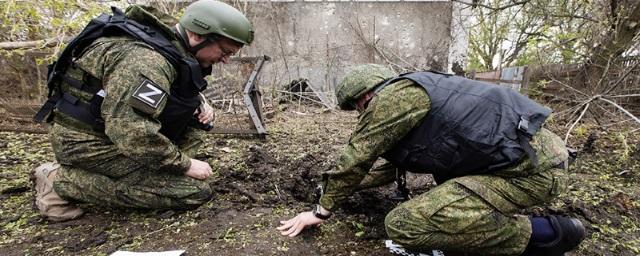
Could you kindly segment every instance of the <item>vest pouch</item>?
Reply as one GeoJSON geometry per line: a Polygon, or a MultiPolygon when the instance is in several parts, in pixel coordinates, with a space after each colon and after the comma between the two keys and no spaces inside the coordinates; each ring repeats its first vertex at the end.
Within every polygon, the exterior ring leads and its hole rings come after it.
{"type": "Polygon", "coordinates": [[[173,94],[169,95],[167,103],[164,109],[158,118],[162,124],[160,131],[160,133],[164,135],[172,141],[175,142],[183,138],[184,133],[193,115],[200,104],[200,100],[197,95],[190,98],[180,97],[173,94]]]}
{"type": "Polygon", "coordinates": [[[504,162],[499,150],[495,145],[491,145],[481,142],[470,140],[464,140],[460,137],[458,140],[461,144],[457,153],[460,157],[452,162],[451,168],[456,176],[462,176],[466,174],[479,174],[491,172],[491,165],[494,163],[499,163],[504,162]]]}
{"type": "Polygon", "coordinates": [[[440,170],[454,170],[453,168],[455,164],[461,162],[460,151],[461,149],[458,141],[452,136],[442,137],[441,143],[434,147],[431,147],[432,153],[435,159],[438,159],[436,163],[440,165],[440,170]]]}
{"type": "Polygon", "coordinates": [[[440,137],[432,142],[431,146],[422,146],[411,149],[408,157],[406,163],[409,166],[420,166],[424,167],[424,170],[416,170],[419,172],[431,172],[435,175],[442,172],[442,170],[450,170],[449,167],[452,163],[452,159],[458,154],[457,150],[458,146],[457,143],[449,138],[440,137]]]}
{"type": "Polygon", "coordinates": [[[491,171],[486,166],[496,162],[500,162],[501,156],[495,145],[490,145],[483,143],[465,139],[459,135],[453,135],[443,137],[442,143],[432,149],[438,151],[434,162],[440,164],[437,176],[442,180],[447,180],[454,177],[458,177],[468,175],[483,174],[491,171]]]}
{"type": "Polygon", "coordinates": [[[99,92],[94,95],[90,101],[89,107],[90,109],[91,114],[95,117],[95,121],[92,126],[94,130],[102,132],[105,130],[104,121],[101,116],[101,106],[104,99],[103,96],[104,91],[100,90],[99,92]]]}

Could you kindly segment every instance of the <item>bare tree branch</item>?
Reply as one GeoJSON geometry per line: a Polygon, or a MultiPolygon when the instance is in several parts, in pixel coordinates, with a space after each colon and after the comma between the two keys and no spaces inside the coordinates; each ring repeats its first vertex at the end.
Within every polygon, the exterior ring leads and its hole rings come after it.
{"type": "Polygon", "coordinates": [[[567,15],[555,14],[551,14],[548,16],[555,18],[574,18],[583,19],[592,22],[601,22],[597,20],[592,18],[580,15],[567,15]]]}
{"type": "Polygon", "coordinates": [[[640,119],[621,106],[614,102],[605,98],[600,97],[599,99],[606,102],[611,104],[633,119],[640,124],[640,119]]]}
{"type": "Polygon", "coordinates": [[[40,40],[31,41],[13,42],[0,42],[0,49],[5,50],[13,50],[18,49],[51,47],[56,46],[62,43],[66,43],[70,42],[74,37],[71,36],[67,37],[61,37],[63,38],[58,37],[40,40]]]}
{"type": "Polygon", "coordinates": [[[567,143],[568,139],[568,137],[570,133],[578,122],[580,121],[588,109],[590,105],[590,103],[586,103],[584,109],[580,115],[572,124],[568,130],[565,136],[564,142],[567,143]]]}
{"type": "Polygon", "coordinates": [[[452,2],[455,2],[474,7],[480,7],[494,11],[499,11],[507,9],[512,7],[526,4],[530,2],[530,0],[520,1],[515,1],[509,4],[503,6],[495,7],[483,4],[479,4],[478,1],[473,1],[472,3],[464,2],[464,0],[452,0],[452,2]]]}
{"type": "Polygon", "coordinates": [[[606,97],[615,98],[630,97],[640,97],[640,94],[629,94],[625,95],[620,95],[608,96],[606,97]]]}
{"type": "MultiPolygon", "coordinates": [[[[387,63],[391,66],[395,67],[397,69],[404,69],[402,65],[392,61],[383,50],[377,45],[377,41],[368,40],[363,30],[358,16],[355,17],[357,25],[352,23],[354,22],[348,21],[349,26],[353,30],[355,34],[360,40],[364,46],[371,49],[378,55],[387,63]]],[[[413,68],[416,68],[405,60],[394,54],[396,58],[400,59],[402,61],[413,68]]]]}
{"type": "Polygon", "coordinates": [[[640,61],[637,61],[633,67],[627,69],[623,75],[624,76],[622,76],[610,86],[609,87],[604,93],[604,94],[608,94],[621,84],[624,79],[630,74],[638,67],[640,66],[640,61]]]}
{"type": "Polygon", "coordinates": [[[551,78],[551,80],[557,83],[566,88],[570,89],[572,91],[584,96],[588,97],[589,95],[561,81],[554,78],[551,78]]]}

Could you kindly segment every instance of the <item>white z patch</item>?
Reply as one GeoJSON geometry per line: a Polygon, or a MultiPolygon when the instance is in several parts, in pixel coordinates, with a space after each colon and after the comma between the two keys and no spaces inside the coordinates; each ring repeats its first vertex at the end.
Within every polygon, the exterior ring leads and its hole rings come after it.
{"type": "Polygon", "coordinates": [[[145,78],[142,82],[134,92],[133,97],[152,107],[156,109],[164,97],[165,97],[166,93],[155,84],[149,80],[145,78]]]}

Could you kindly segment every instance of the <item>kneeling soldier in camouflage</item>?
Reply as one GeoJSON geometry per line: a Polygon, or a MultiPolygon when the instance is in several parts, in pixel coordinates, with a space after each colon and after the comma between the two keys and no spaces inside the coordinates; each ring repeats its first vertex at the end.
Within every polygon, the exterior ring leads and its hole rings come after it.
{"type": "Polygon", "coordinates": [[[51,97],[35,117],[37,121],[52,121],[51,142],[58,164],[45,164],[35,169],[33,178],[36,184],[36,204],[42,214],[52,220],[61,221],[76,218],[83,212],[68,201],[74,201],[114,207],[157,209],[194,208],[208,201],[213,196],[206,179],[213,173],[209,163],[192,158],[203,141],[204,129],[213,119],[213,111],[201,94],[207,84],[203,77],[211,74],[211,65],[220,62],[227,63],[230,57],[254,39],[251,23],[240,11],[224,3],[212,0],[200,0],[189,5],[179,21],[153,8],[134,5],[123,12],[113,7],[113,15],[104,14],[95,19],[70,43],[50,69],[48,84],[51,97]]]}
{"type": "Polygon", "coordinates": [[[283,235],[295,236],[306,227],[320,224],[330,216],[340,202],[357,190],[393,180],[398,170],[432,174],[439,186],[399,205],[386,216],[385,225],[389,237],[397,243],[414,250],[440,249],[445,251],[489,255],[560,255],[576,247],[585,238],[585,228],[579,220],[560,216],[532,217],[515,214],[521,209],[551,201],[566,189],[568,180],[567,167],[568,154],[562,139],[541,126],[552,111],[510,89],[450,75],[433,72],[415,72],[399,76],[384,66],[369,64],[354,68],[337,87],[336,92],[340,108],[344,110],[359,110],[359,122],[337,164],[337,171],[329,172],[319,204],[313,211],[301,213],[277,227],[283,235]],[[370,170],[379,156],[391,163],[370,170]]]}

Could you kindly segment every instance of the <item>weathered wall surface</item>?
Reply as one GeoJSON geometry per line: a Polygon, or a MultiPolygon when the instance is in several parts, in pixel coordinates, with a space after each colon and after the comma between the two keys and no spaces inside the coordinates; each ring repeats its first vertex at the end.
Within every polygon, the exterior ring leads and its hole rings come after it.
{"type": "MultiPolygon", "coordinates": [[[[428,69],[447,70],[451,41],[451,22],[452,6],[450,2],[415,2],[411,1],[393,2],[312,2],[306,1],[284,2],[268,2],[260,1],[235,4],[245,11],[255,27],[256,35],[254,44],[242,50],[241,56],[269,55],[274,59],[264,69],[260,79],[263,86],[282,85],[299,78],[307,78],[316,91],[332,92],[337,84],[353,65],[372,62],[386,64],[402,69],[428,69]]],[[[327,99],[332,102],[333,96],[329,95],[327,99]]]]}
{"type": "MultiPolygon", "coordinates": [[[[269,93],[266,87],[279,87],[297,79],[307,79],[316,92],[326,92],[325,102],[334,102],[333,89],[351,67],[358,64],[371,62],[391,65],[398,70],[409,69],[428,69],[447,70],[450,62],[454,61],[455,36],[452,40],[456,27],[451,17],[455,9],[449,1],[434,0],[420,1],[332,1],[328,0],[320,1],[299,0],[295,1],[264,1],[224,0],[246,13],[254,25],[256,32],[255,42],[241,51],[240,57],[265,55],[272,56],[272,61],[267,64],[260,76],[259,82],[268,97],[269,93]]],[[[11,83],[2,79],[5,84],[20,84],[20,87],[35,87],[36,91],[25,93],[8,88],[2,92],[3,96],[10,96],[14,94],[25,95],[29,98],[40,98],[45,91],[43,76],[23,76],[24,72],[17,72],[16,63],[27,63],[23,61],[13,62],[7,58],[1,60],[12,62],[0,69],[0,73],[15,74],[6,78],[17,83],[11,83]]],[[[237,79],[228,79],[238,72],[238,65],[216,65],[216,70],[226,75],[213,77],[214,82],[224,80],[228,83],[219,84],[219,91],[229,91],[230,84],[241,86],[243,82],[237,79]]],[[[45,64],[37,65],[33,56],[27,56],[34,73],[38,65],[44,73],[45,64]]],[[[156,5],[152,1],[146,4],[156,5]]],[[[186,5],[188,1],[179,4],[186,5]]]]}
{"type": "MultiPolygon", "coordinates": [[[[468,43],[467,30],[472,26],[473,18],[469,5],[458,2],[454,2],[452,5],[451,42],[449,53],[449,72],[459,74],[463,74],[466,67],[466,62],[468,55],[468,43]]],[[[472,2],[472,0],[462,0],[466,2],[472,2]]]]}

